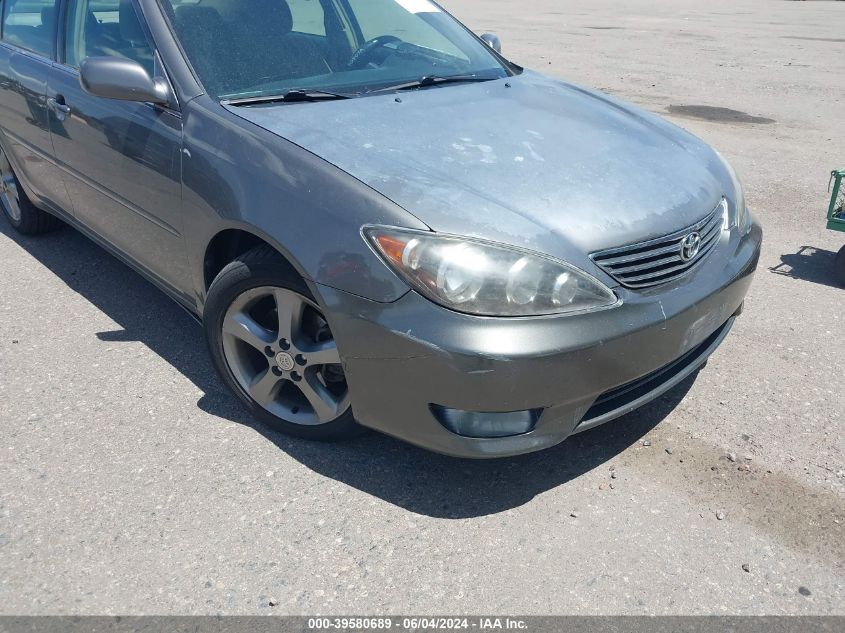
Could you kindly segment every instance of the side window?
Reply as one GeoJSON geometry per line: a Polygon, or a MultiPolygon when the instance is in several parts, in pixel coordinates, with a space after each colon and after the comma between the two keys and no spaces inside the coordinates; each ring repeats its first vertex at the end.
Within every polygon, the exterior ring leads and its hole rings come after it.
{"type": "Polygon", "coordinates": [[[50,58],[53,54],[53,43],[55,39],[55,29],[57,10],[57,0],[5,0],[2,17],[3,27],[3,41],[40,54],[50,58]]]}
{"type": "Polygon", "coordinates": [[[288,2],[292,17],[293,22],[292,31],[307,34],[326,36],[325,30],[324,13],[319,0],[297,0],[288,2]]]}
{"type": "Polygon", "coordinates": [[[71,66],[78,67],[83,59],[90,56],[112,56],[128,58],[140,63],[151,76],[154,71],[154,54],[131,0],[69,0],[67,16],[67,34],[65,40],[65,62],[71,66]]]}

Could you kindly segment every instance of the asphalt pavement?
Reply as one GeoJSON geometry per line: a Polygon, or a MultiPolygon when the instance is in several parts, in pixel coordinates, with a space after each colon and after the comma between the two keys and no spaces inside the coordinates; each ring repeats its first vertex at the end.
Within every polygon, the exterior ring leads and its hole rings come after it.
{"type": "Polygon", "coordinates": [[[505,54],[522,65],[603,90],[667,117],[716,146],[741,172],[751,208],[766,228],[762,259],[743,314],[731,334],[699,374],[648,407],[540,454],[480,463],[439,456],[376,434],[332,446],[284,438],[252,421],[212,372],[198,325],[143,279],[72,229],[37,238],[21,238],[0,221],[0,614],[395,614],[474,613],[557,614],[845,614],[845,441],[845,290],[835,285],[831,263],[845,236],[824,230],[829,170],[845,166],[845,2],[630,0],[626,2],[550,0],[450,0],[444,3],[477,32],[494,31],[501,37],[505,54]]]}

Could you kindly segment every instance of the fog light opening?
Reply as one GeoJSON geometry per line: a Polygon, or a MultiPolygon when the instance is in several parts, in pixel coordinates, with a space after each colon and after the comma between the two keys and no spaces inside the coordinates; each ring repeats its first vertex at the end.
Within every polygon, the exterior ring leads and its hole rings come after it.
{"type": "Polygon", "coordinates": [[[430,408],[437,421],[451,432],[461,436],[473,438],[500,438],[521,435],[533,430],[542,412],[542,408],[508,412],[487,412],[467,411],[449,408],[431,403],[430,408]]]}

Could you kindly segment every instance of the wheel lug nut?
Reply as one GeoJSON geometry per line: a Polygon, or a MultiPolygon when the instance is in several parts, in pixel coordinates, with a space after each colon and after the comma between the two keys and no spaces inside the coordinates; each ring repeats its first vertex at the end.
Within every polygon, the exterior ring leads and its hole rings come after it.
{"type": "Polygon", "coordinates": [[[300,354],[295,355],[295,360],[298,365],[303,366],[307,364],[307,360],[304,355],[300,354]]]}
{"type": "Polygon", "coordinates": [[[289,341],[287,339],[283,338],[279,340],[279,347],[280,345],[281,349],[286,351],[290,349],[291,345],[289,341]]]}
{"type": "Polygon", "coordinates": [[[302,377],[298,372],[295,371],[291,372],[291,378],[294,382],[298,382],[302,380],[302,377]]]}
{"type": "Polygon", "coordinates": [[[280,377],[283,375],[283,371],[278,367],[275,366],[271,368],[271,370],[275,376],[280,377]]]}
{"type": "Polygon", "coordinates": [[[265,355],[271,358],[275,356],[275,352],[273,350],[270,346],[266,346],[264,350],[265,355]]]}

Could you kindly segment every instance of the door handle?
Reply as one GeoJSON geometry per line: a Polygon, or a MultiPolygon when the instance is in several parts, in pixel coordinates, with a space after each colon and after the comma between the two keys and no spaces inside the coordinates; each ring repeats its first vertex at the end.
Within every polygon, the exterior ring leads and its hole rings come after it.
{"type": "Polygon", "coordinates": [[[47,98],[47,107],[54,112],[58,120],[64,121],[71,112],[71,107],[64,103],[64,97],[58,96],[55,98],[47,98]]]}

